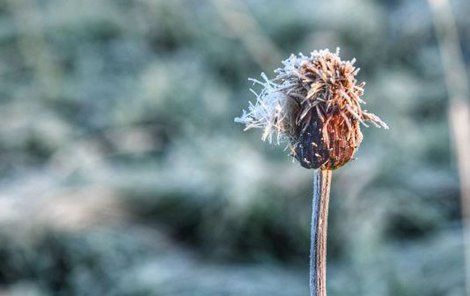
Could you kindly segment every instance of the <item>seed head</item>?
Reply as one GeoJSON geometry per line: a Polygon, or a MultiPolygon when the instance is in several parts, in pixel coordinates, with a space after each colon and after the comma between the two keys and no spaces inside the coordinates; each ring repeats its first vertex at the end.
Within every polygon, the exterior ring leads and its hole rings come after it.
{"type": "Polygon", "coordinates": [[[326,50],[314,51],[308,57],[302,54],[292,55],[282,62],[284,66],[275,70],[276,77],[271,80],[262,72],[263,81],[249,79],[255,83],[263,86],[262,90],[258,93],[252,90],[256,97],[256,103],[249,103],[248,111],[243,110],[242,116],[234,120],[246,125],[245,130],[252,128],[260,128],[264,130],[262,140],[274,141],[278,144],[286,142],[292,156],[296,158],[304,168],[334,169],[342,166],[351,159],[362,141],[362,134],[360,128],[360,124],[367,126],[366,122],[370,122],[376,126],[388,129],[387,125],[377,116],[362,109],[360,104],[366,104],[361,98],[364,91],[365,82],[357,83],[356,76],[360,68],[354,67],[355,59],[351,61],[341,61],[338,48],[335,53],[326,50]]]}

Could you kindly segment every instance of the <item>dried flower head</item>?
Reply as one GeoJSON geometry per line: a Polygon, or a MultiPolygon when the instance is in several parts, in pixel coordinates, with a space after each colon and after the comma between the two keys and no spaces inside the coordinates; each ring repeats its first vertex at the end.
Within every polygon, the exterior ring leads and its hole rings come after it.
{"type": "Polygon", "coordinates": [[[287,142],[292,155],[298,160],[303,167],[309,168],[334,169],[342,166],[352,158],[362,140],[360,124],[367,126],[366,122],[370,122],[379,127],[388,128],[386,124],[377,116],[362,109],[360,105],[365,103],[360,97],[364,91],[365,82],[357,83],[356,76],[360,68],[354,67],[355,59],[351,61],[341,61],[338,48],[334,54],[327,50],[313,51],[309,57],[302,54],[294,55],[283,61],[283,66],[275,71],[276,77],[271,80],[262,72],[263,81],[249,79],[255,83],[263,86],[261,92],[257,93],[252,90],[256,97],[256,103],[249,103],[248,111],[243,110],[242,116],[234,120],[246,125],[245,129],[260,128],[264,130],[262,139],[272,142],[274,137],[277,144],[287,142]]]}

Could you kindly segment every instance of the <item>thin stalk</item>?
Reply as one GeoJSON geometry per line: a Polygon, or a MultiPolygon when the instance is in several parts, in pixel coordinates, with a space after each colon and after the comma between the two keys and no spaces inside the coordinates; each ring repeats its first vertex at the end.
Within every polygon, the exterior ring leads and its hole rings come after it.
{"type": "Polygon", "coordinates": [[[327,244],[327,227],[330,189],[332,174],[332,170],[314,170],[313,187],[312,213],[311,226],[311,236],[310,259],[310,296],[326,296],[326,266],[327,244]]]}
{"type": "Polygon", "coordinates": [[[470,146],[470,88],[468,82],[469,77],[466,68],[464,58],[460,44],[462,43],[458,33],[457,23],[449,0],[428,0],[433,15],[433,19],[437,37],[448,95],[448,100],[449,120],[453,138],[461,191],[463,236],[465,263],[465,281],[466,295],[470,295],[470,156],[469,152],[470,146]]]}

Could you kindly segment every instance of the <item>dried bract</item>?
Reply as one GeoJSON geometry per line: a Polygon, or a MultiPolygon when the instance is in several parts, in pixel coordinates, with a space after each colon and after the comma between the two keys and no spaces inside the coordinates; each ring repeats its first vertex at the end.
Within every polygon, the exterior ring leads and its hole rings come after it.
{"type": "Polygon", "coordinates": [[[265,74],[261,74],[263,81],[251,79],[254,83],[262,85],[262,91],[258,93],[252,90],[256,97],[256,102],[249,104],[248,111],[243,110],[242,116],[234,120],[246,125],[246,129],[255,128],[260,128],[264,130],[262,139],[278,143],[287,142],[292,154],[300,163],[303,167],[310,168],[334,169],[342,166],[351,159],[362,141],[362,134],[360,128],[360,124],[367,126],[366,122],[370,122],[378,127],[388,128],[386,124],[377,116],[362,109],[360,105],[365,103],[359,98],[363,95],[365,82],[357,83],[356,76],[360,68],[354,67],[355,60],[349,61],[342,61],[339,56],[339,49],[334,53],[327,50],[313,51],[309,57],[302,54],[292,55],[283,62],[283,67],[275,69],[276,77],[270,81],[265,74]]]}

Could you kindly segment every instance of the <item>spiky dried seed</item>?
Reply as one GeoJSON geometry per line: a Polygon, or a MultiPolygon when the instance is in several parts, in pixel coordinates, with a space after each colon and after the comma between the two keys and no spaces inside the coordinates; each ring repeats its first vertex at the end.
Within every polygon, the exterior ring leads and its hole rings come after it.
{"type": "Polygon", "coordinates": [[[251,79],[254,83],[261,84],[263,88],[260,93],[254,92],[257,100],[256,104],[250,104],[248,113],[244,110],[242,116],[234,120],[246,124],[246,129],[253,128],[264,128],[263,140],[267,139],[271,142],[275,134],[278,143],[286,140],[295,158],[306,168],[334,169],[342,166],[351,159],[362,141],[361,124],[367,126],[364,121],[371,121],[375,126],[388,128],[386,124],[377,116],[362,109],[360,105],[365,102],[359,98],[364,92],[365,82],[357,83],[356,76],[360,68],[354,67],[355,59],[351,61],[342,61],[339,56],[339,48],[334,54],[327,50],[313,51],[309,57],[302,54],[292,55],[283,62],[284,66],[275,70],[276,76],[273,80],[269,80],[266,75],[262,73],[263,82],[251,79]]]}

